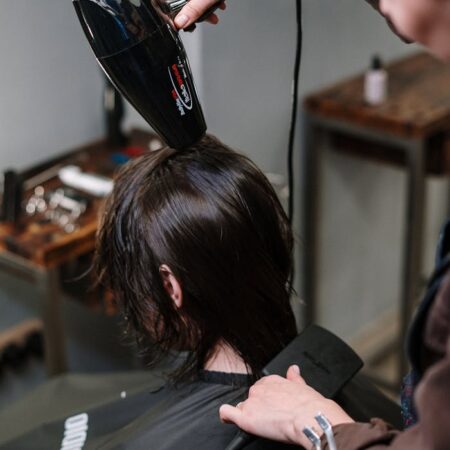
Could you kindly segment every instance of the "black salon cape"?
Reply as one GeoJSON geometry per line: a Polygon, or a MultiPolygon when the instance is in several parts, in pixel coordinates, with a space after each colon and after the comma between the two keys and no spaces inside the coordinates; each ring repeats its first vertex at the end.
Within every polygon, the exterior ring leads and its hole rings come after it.
{"type": "MultiPolygon", "coordinates": [[[[160,373],[153,371],[118,374],[92,375],[68,375],[49,381],[22,400],[0,411],[0,450],[63,450],[120,449],[135,450],[139,449],[152,450],[218,450],[225,449],[238,430],[235,426],[222,424],[219,419],[218,410],[223,403],[236,404],[246,397],[249,383],[245,375],[222,374],[215,372],[203,372],[201,380],[172,387],[166,384],[160,373]],[[86,440],[80,442],[78,434],[67,436],[67,420],[74,417],[85,417],[86,440]],[[76,440],[72,446],[68,444],[73,436],[76,440]],[[63,441],[65,436],[69,439],[64,446],[63,441]]],[[[287,449],[292,447],[268,441],[258,440],[247,449],[287,449]]]]}

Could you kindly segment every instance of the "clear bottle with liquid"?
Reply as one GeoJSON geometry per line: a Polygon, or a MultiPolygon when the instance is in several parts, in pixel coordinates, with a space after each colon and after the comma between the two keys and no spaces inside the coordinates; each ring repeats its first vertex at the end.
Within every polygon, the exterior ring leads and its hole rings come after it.
{"type": "Polygon", "coordinates": [[[388,94],[388,73],[384,68],[381,59],[377,54],[372,59],[372,60],[370,69],[366,72],[364,86],[364,98],[366,103],[372,106],[380,105],[386,101],[388,94]]]}

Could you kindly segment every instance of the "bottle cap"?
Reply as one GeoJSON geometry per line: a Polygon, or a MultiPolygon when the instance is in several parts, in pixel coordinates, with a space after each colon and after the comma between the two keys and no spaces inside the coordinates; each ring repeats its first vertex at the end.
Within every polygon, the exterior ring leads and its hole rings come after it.
{"type": "Polygon", "coordinates": [[[375,55],[372,57],[371,66],[371,70],[380,70],[383,68],[383,64],[381,59],[379,55],[375,55]]]}

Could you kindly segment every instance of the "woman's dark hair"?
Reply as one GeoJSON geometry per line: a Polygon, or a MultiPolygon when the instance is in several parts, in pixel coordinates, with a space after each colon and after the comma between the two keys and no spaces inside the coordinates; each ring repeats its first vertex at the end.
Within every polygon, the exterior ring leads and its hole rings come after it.
{"type": "Polygon", "coordinates": [[[139,343],[153,342],[144,349],[148,360],[154,364],[174,349],[190,349],[189,357],[174,376],[178,379],[194,376],[204,365],[219,342],[226,343],[238,353],[256,378],[264,365],[284,347],[296,334],[295,320],[290,306],[289,277],[291,271],[293,238],[287,218],[273,189],[263,173],[247,158],[228,148],[215,138],[206,135],[198,144],[179,152],[167,147],[150,153],[125,165],[116,178],[114,189],[106,204],[98,235],[95,265],[100,282],[111,289],[139,343]],[[161,265],[167,265],[180,283],[183,293],[183,306],[178,310],[164,287],[160,272],[161,265]]]}

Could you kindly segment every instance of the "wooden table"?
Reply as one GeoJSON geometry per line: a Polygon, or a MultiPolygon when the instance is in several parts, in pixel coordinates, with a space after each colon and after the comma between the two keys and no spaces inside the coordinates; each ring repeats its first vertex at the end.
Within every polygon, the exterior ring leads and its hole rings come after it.
{"type": "MultiPolygon", "coordinates": [[[[317,318],[317,268],[318,264],[317,247],[319,236],[319,218],[320,162],[325,140],[332,146],[360,158],[374,159],[384,163],[404,167],[407,174],[407,196],[406,200],[403,266],[402,274],[400,350],[403,356],[403,344],[419,292],[422,264],[423,231],[425,204],[425,179],[427,174],[450,174],[450,66],[439,62],[427,54],[421,53],[393,63],[387,67],[389,75],[389,96],[386,102],[376,107],[365,104],[363,97],[363,75],[347,80],[308,96],[303,103],[305,113],[303,175],[303,234],[305,243],[303,251],[303,293],[306,304],[307,322],[314,322],[317,318]]],[[[406,359],[402,356],[399,377],[406,371],[406,359]]]]}
{"type": "MultiPolygon", "coordinates": [[[[64,332],[64,324],[62,318],[62,300],[59,271],[62,265],[94,250],[97,225],[97,215],[103,200],[91,196],[89,209],[79,218],[79,228],[72,233],[66,233],[57,225],[40,220],[36,217],[28,217],[24,214],[17,225],[0,224],[0,269],[36,285],[38,295],[43,301],[42,317],[44,324],[44,340],[47,371],[51,375],[64,372],[67,368],[64,332]]],[[[117,166],[112,163],[111,155],[119,149],[113,149],[102,139],[71,151],[61,157],[45,163],[40,169],[57,164],[76,164],[86,171],[111,176],[117,166]]],[[[154,134],[133,130],[130,136],[129,144],[147,149],[150,139],[157,139],[154,134]]],[[[53,189],[63,186],[55,176],[42,184],[45,189],[53,189]]],[[[27,172],[32,177],[39,171],[33,169],[27,172]]],[[[30,196],[30,192],[25,192],[24,197],[30,196]]]]}

